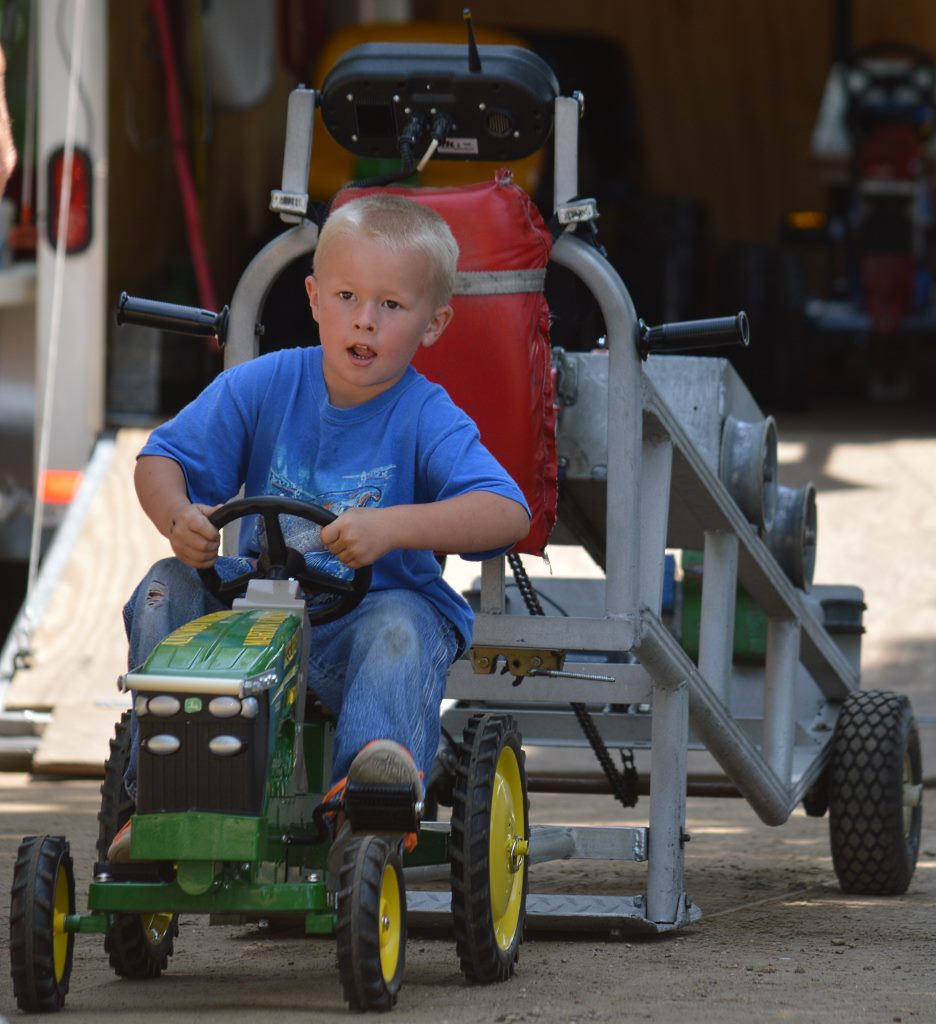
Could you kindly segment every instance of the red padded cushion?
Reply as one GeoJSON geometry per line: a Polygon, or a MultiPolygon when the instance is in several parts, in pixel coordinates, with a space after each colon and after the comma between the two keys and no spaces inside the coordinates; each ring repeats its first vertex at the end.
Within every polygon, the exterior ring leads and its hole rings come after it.
{"type": "MultiPolygon", "coordinates": [[[[501,295],[457,295],[453,297],[454,318],[437,344],[418,353],[413,365],[428,378],[444,387],[453,400],[476,421],[483,442],[521,487],[533,515],[529,535],[512,550],[541,556],[556,519],[557,473],[554,394],[549,337],[549,311],[542,291],[501,295]]],[[[436,210],[449,223],[460,247],[459,272],[538,269],[547,267],[553,239],[527,193],[513,183],[508,173],[500,172],[493,180],[469,186],[429,188],[386,187],[385,191],[406,195],[436,210]]],[[[336,196],[336,206],[368,190],[348,189],[336,196]]]]}

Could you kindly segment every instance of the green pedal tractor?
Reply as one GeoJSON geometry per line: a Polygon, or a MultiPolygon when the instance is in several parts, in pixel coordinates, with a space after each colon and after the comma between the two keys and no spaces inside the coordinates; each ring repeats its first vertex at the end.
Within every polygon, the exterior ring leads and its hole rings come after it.
{"type": "Polygon", "coordinates": [[[155,978],[165,969],[178,934],[179,914],[208,914],[212,924],[230,925],[273,920],[303,924],[307,934],[336,934],[340,979],[350,1008],[388,1010],[395,1004],[404,972],[407,927],[404,865],[451,864],[453,926],[462,970],[471,981],[488,982],[509,978],[516,962],[525,914],[529,831],[524,760],[516,727],[508,715],[480,714],[467,726],[451,783],[451,823],[423,821],[425,807],[412,786],[349,784],[342,798],[328,800],[334,719],[307,691],[306,669],[311,624],[336,618],[353,608],[368,592],[370,569],[360,570],[347,580],[306,570],[300,554],[285,545],[279,516],[300,516],[325,526],[334,516],[305,502],[264,498],[229,502],[211,517],[219,528],[246,515],[262,516],[268,544],[253,573],[222,583],[212,569],[201,574],[206,585],[223,599],[247,589],[231,608],[201,617],[165,637],[142,667],[121,681],[133,693],[140,740],[136,802],[123,787],[130,750],[130,711],[119,721],[105,768],[97,852],[86,913],[77,913],[72,856],[64,836],[25,837],[16,859],[11,910],[11,963],[16,1004],[28,1013],[60,1010],[68,990],[76,933],[103,933],[110,965],[123,978],[155,978]],[[113,864],[106,859],[112,839],[132,815],[131,861],[113,864]],[[351,823],[351,840],[332,857],[334,815],[341,810],[351,823]],[[332,604],[308,611],[299,587],[336,597],[332,604]],[[404,835],[416,832],[419,840],[412,853],[404,853],[404,835]]]}

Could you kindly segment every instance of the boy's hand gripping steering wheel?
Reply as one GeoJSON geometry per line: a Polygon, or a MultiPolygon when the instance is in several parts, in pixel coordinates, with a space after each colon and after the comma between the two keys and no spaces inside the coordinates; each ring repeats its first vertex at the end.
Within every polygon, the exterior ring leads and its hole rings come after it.
{"type": "Polygon", "coordinates": [[[292,515],[325,527],[337,517],[323,507],[295,499],[264,496],[230,501],[210,514],[209,521],[219,529],[233,521],[254,514],[261,516],[265,527],[266,546],[259,556],[255,569],[222,581],[214,567],[198,570],[204,587],[228,606],[252,579],[295,580],[309,593],[328,593],[336,595],[338,600],[321,608],[311,607],[308,612],[310,625],[320,625],[334,620],[346,614],[359,604],[369,589],[372,573],[370,566],[355,570],[350,580],[308,568],[302,553],[286,545],[279,519],[280,515],[292,515]]]}

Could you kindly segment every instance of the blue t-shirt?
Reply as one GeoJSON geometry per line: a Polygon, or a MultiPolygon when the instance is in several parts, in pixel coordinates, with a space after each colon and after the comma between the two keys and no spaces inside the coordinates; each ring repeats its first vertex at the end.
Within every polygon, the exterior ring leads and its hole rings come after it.
{"type": "MultiPolygon", "coordinates": [[[[452,402],[446,392],[409,366],[399,383],[368,402],[348,409],[330,404],[322,370],[320,347],[281,349],[225,371],[175,417],[155,430],[139,454],[169,457],[181,464],[191,502],[214,505],[235,497],[243,485],[245,497],[271,495],[315,502],[337,515],[350,508],[432,503],[476,490],[490,491],[528,506],[519,488],[481,442],[476,424],[452,402]]],[[[442,579],[439,564],[432,551],[395,549],[374,564],[372,589],[406,588],[421,591],[456,628],[465,646],[470,643],[473,620],[468,604],[442,579]]],[[[319,527],[300,518],[280,517],[287,544],[305,553],[308,564],[341,577],[350,572],[320,544],[319,527]]],[[[258,519],[241,522],[239,553],[253,557],[259,552],[258,519]]],[[[462,556],[479,561],[508,549],[462,556]]]]}

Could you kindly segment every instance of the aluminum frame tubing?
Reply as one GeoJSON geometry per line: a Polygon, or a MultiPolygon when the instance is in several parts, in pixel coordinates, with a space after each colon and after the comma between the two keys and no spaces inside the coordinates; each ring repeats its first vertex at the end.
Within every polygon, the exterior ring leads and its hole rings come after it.
{"type": "Polygon", "coordinates": [[[224,349],[224,364],[226,369],[255,358],[259,351],[259,315],[271,287],[279,275],[294,259],[314,251],[318,238],[318,226],[309,221],[304,221],[295,227],[287,230],[272,240],[253,257],[239,280],[232,298],[226,343],[224,349]]]}
{"type": "Polygon", "coordinates": [[[559,96],[554,102],[554,212],[562,204],[575,198],[578,193],[578,125],[581,115],[581,107],[578,99],[559,96]]]}
{"type": "Polygon", "coordinates": [[[293,90],[288,97],[287,110],[286,137],[281,180],[281,189],[273,192],[270,205],[285,223],[301,223],[308,206],[308,194],[309,172],[314,131],[314,118],[317,95],[316,90],[299,87],[293,90]]]}
{"type": "Polygon", "coordinates": [[[674,683],[672,677],[659,677],[655,675],[652,718],[649,828],[652,839],[652,856],[648,857],[647,894],[647,916],[652,922],[671,923],[678,919],[680,902],[684,892],[684,834],[687,782],[689,687],[684,679],[674,683]]]}
{"type": "MultiPolygon", "coordinates": [[[[484,645],[519,643],[523,645],[626,652],[636,643],[640,601],[642,528],[659,533],[659,575],[662,580],[666,516],[652,514],[652,502],[660,502],[669,489],[671,445],[664,434],[654,435],[644,447],[642,407],[642,372],[636,344],[637,318],[630,295],[617,273],[597,250],[568,231],[555,242],[551,259],[578,275],[599,303],[608,331],[608,441],[607,520],[621,525],[606,537],[606,619],[548,619],[505,617],[498,611],[476,616],[475,642],[484,645]],[[641,498],[641,469],[645,455],[648,461],[648,497],[641,498]]],[[[488,570],[486,564],[482,569],[482,591],[488,570]]],[[[483,607],[495,608],[493,597],[483,607]]]]}
{"type": "Polygon", "coordinates": [[[641,662],[650,672],[658,686],[679,687],[684,681],[688,684],[690,712],[695,733],[762,820],[770,826],[785,823],[801,794],[791,793],[764,759],[757,747],[733,719],[730,713],[685,652],[652,612],[645,610],[642,619],[642,637],[637,652],[641,662]]]}
{"type": "Polygon", "coordinates": [[[731,532],[739,539],[738,579],[770,619],[798,621],[802,627],[801,658],[826,698],[839,701],[858,686],[858,674],[814,613],[788,579],[721,483],[697,451],[681,426],[653,389],[651,382],[645,381],[648,394],[644,415],[655,425],[660,424],[674,442],[674,490],[679,486],[683,498],[688,494],[697,518],[704,521],[704,530],[731,532]]]}
{"type": "Polygon", "coordinates": [[[552,260],[576,274],[589,289],[599,305],[608,331],[608,435],[607,522],[619,524],[619,528],[608,532],[606,554],[606,613],[608,618],[637,625],[640,605],[641,503],[640,472],[643,453],[642,370],[636,343],[637,319],[632,300],[619,276],[597,249],[567,231],[556,242],[552,251],[552,260]]]}
{"type": "Polygon", "coordinates": [[[798,621],[771,619],[768,624],[765,676],[762,757],[784,785],[789,786],[791,780],[795,734],[795,687],[800,647],[800,627],[798,621]]]}
{"type": "Polygon", "coordinates": [[[657,614],[661,614],[665,571],[666,533],[672,470],[672,442],[664,435],[652,435],[645,433],[642,443],[642,455],[640,481],[640,519],[642,539],[640,593],[642,602],[657,614]]]}
{"type": "MultiPolygon", "coordinates": [[[[641,602],[650,602],[655,619],[660,608],[668,506],[672,468],[672,443],[666,430],[643,432],[643,399],[644,377],[636,343],[637,319],[632,300],[622,281],[597,250],[568,232],[554,245],[553,260],[576,274],[585,283],[600,306],[608,332],[608,451],[606,568],[606,615],[611,619],[633,622],[641,602]]],[[[689,691],[685,674],[656,672],[650,667],[653,683],[650,820],[652,855],[648,858],[647,919],[660,923],[677,922],[683,900],[684,858],[683,850],[687,778],[689,691]]]]}
{"type": "Polygon", "coordinates": [[[699,645],[699,671],[726,706],[730,706],[730,686],[732,667],[737,583],[738,539],[735,534],[724,531],[705,531],[699,645]]]}

